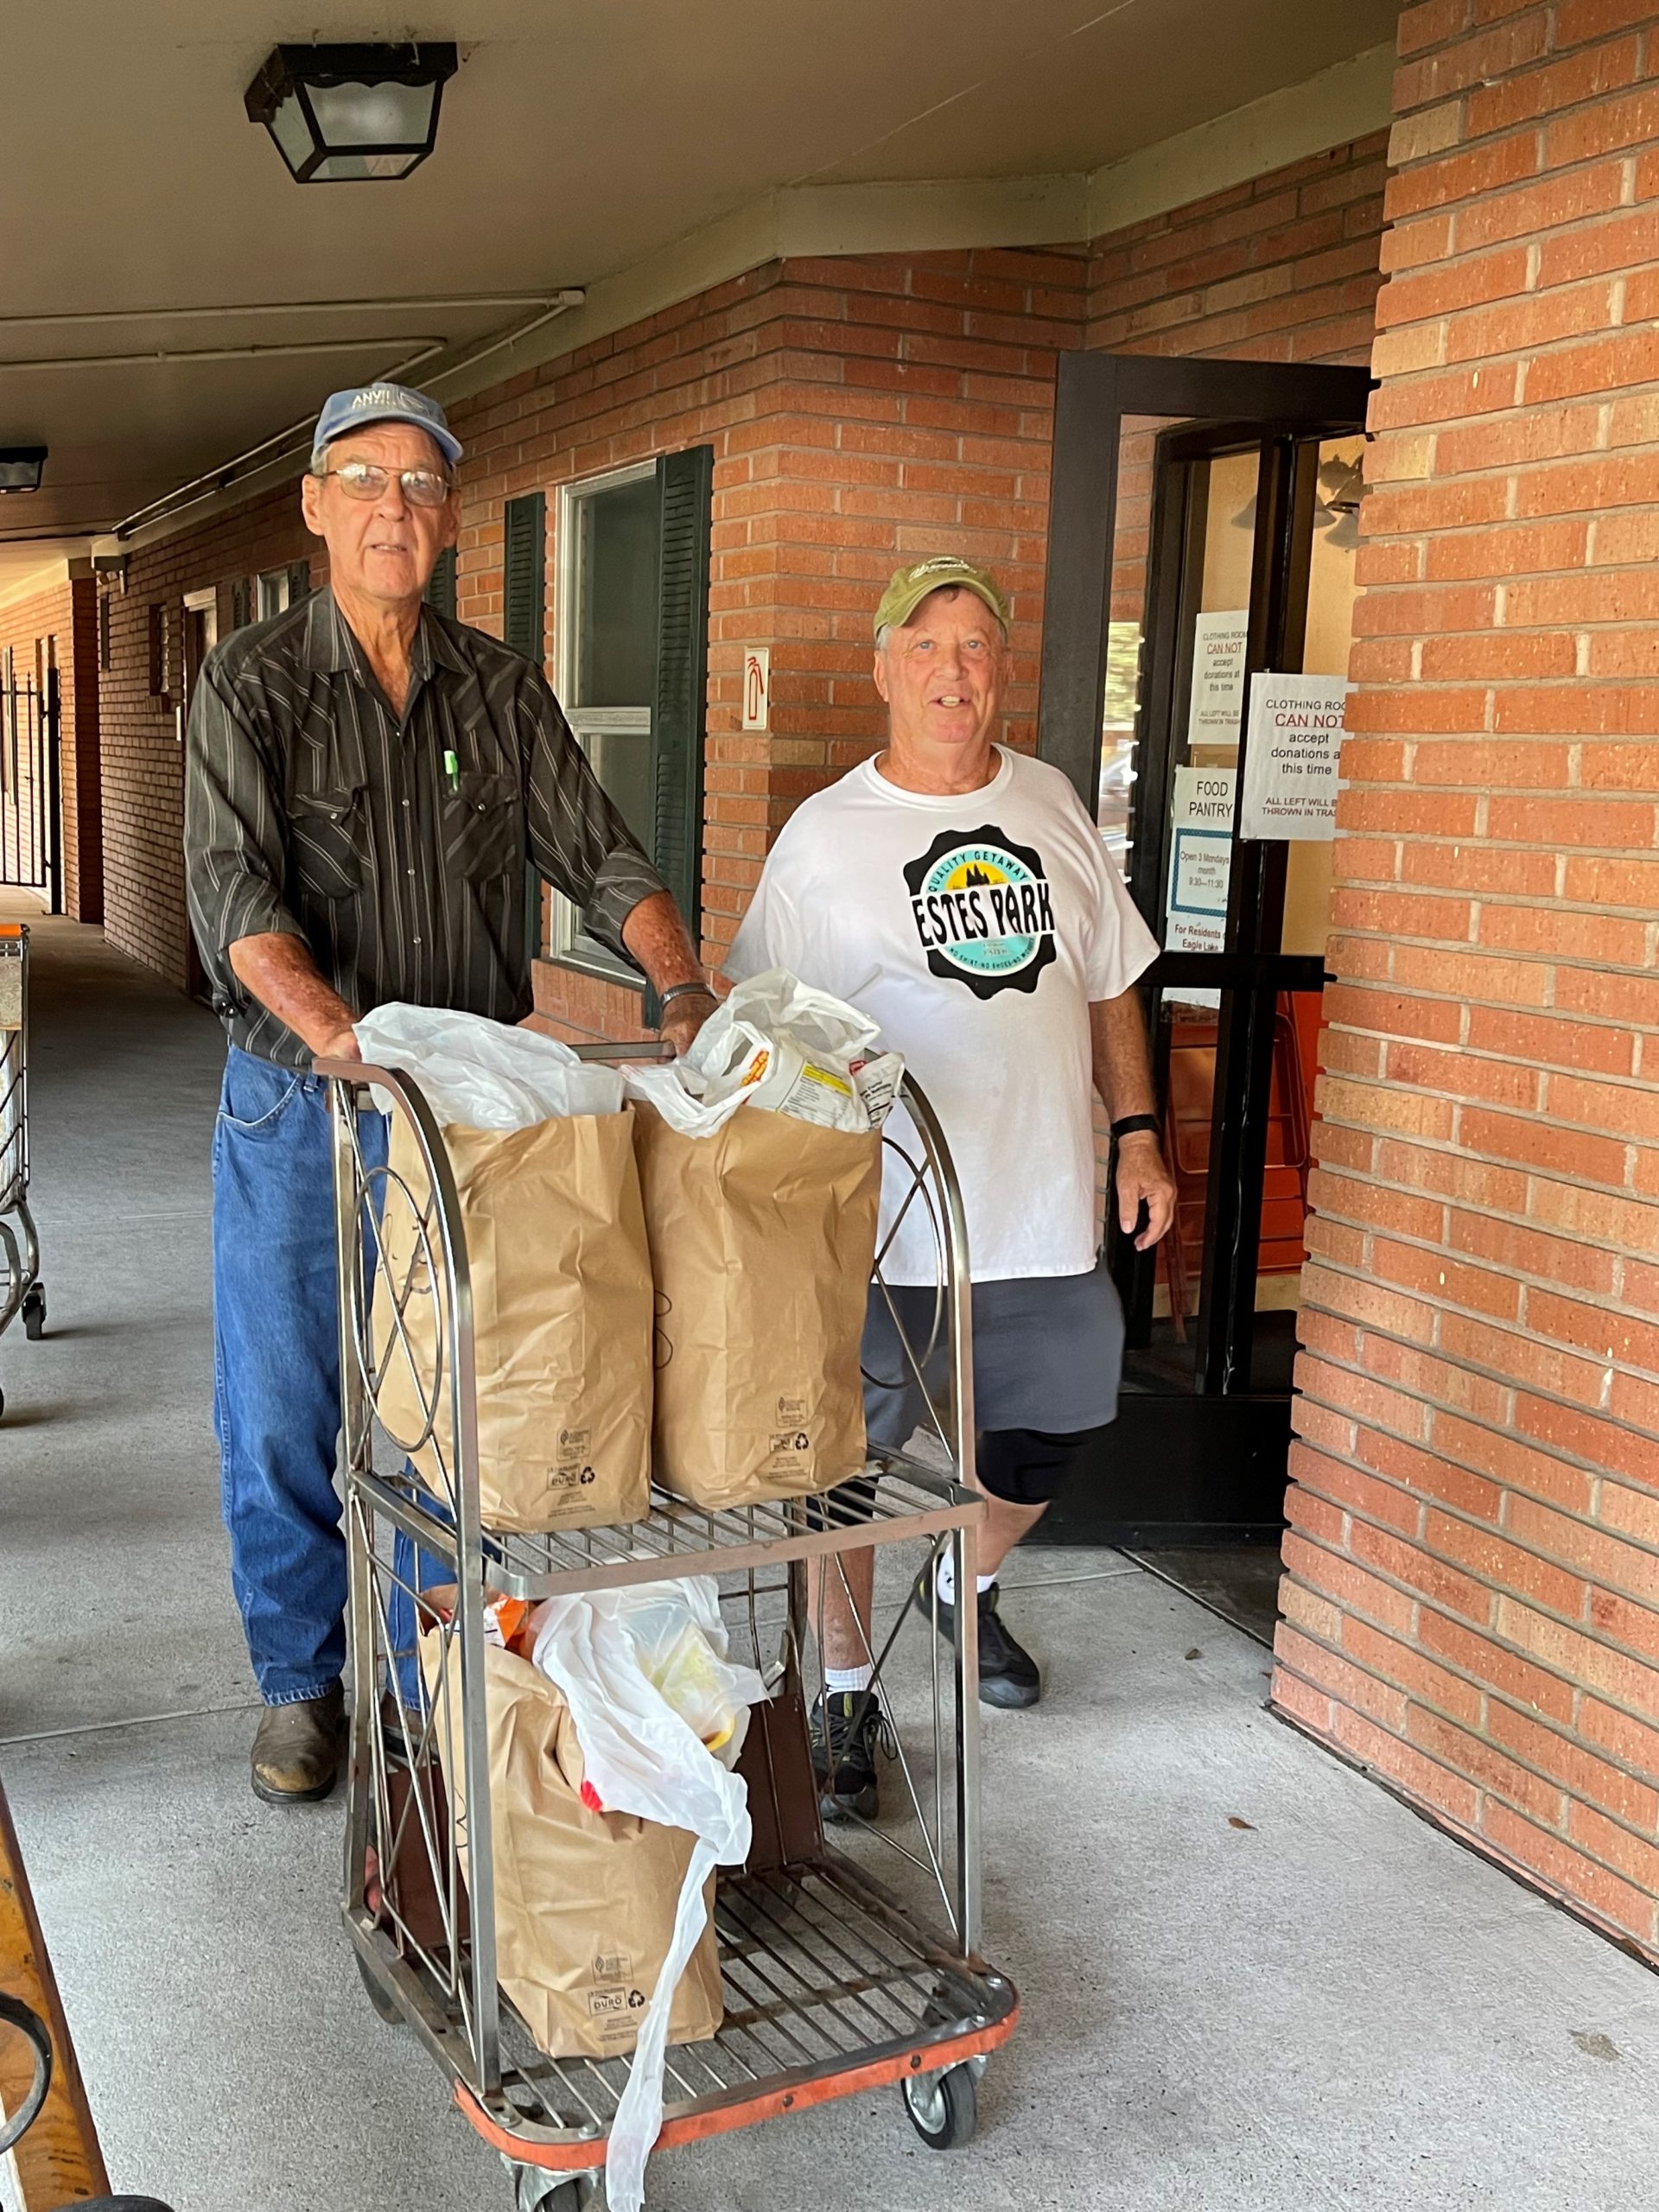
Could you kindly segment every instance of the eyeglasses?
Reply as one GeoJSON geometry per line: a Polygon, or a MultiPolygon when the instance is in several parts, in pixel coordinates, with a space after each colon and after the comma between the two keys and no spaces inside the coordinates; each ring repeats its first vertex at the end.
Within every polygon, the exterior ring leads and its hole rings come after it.
{"type": "Polygon", "coordinates": [[[361,461],[350,461],[334,468],[326,468],[312,472],[321,480],[332,475],[339,480],[346,495],[356,500],[372,501],[384,495],[395,474],[401,486],[404,498],[411,506],[434,508],[442,505],[452,489],[449,478],[442,473],[418,467],[394,472],[383,466],[361,461]]]}

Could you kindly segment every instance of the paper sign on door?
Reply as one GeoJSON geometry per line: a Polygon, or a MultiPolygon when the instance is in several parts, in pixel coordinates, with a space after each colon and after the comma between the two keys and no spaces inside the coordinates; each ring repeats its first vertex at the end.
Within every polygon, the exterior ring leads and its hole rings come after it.
{"type": "MultiPolygon", "coordinates": [[[[1166,950],[1217,954],[1224,951],[1236,779],[1234,768],[1179,766],[1174,770],[1171,813],[1172,836],[1166,906],[1166,950]]],[[[1188,1004],[1218,1006],[1218,991],[1184,985],[1170,988],[1168,995],[1188,1004]]]]}
{"type": "Polygon", "coordinates": [[[1249,620],[1249,609],[1200,613],[1196,617],[1188,728],[1188,743],[1236,745],[1244,705],[1244,670],[1249,620]]]}
{"type": "Polygon", "coordinates": [[[1259,841],[1330,841],[1334,838],[1340,745],[1349,683],[1341,677],[1264,672],[1252,675],[1239,836],[1259,841]]]}

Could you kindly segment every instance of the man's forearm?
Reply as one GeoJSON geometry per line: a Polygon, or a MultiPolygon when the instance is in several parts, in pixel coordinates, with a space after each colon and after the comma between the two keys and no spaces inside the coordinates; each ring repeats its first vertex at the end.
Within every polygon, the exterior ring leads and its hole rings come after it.
{"type": "Polygon", "coordinates": [[[661,993],[683,982],[705,982],[705,973],[671,895],[665,889],[641,899],[627,915],[621,931],[626,948],[643,969],[652,988],[661,993]]]}
{"type": "Polygon", "coordinates": [[[1155,1093],[1152,1079],[1144,1022],[1137,992],[1132,988],[1115,998],[1090,1003],[1093,1080],[1112,1121],[1156,1111],[1155,1093]]]}
{"type": "MultiPolygon", "coordinates": [[[[1113,999],[1091,1003],[1090,1007],[1094,1080],[1111,1121],[1157,1113],[1145,1028],[1137,994],[1133,988],[1113,999]]],[[[1132,1237],[1138,1250],[1147,1251],[1163,1236],[1173,1223],[1176,1192],[1155,1130],[1138,1130],[1127,1135],[1116,1147],[1115,1181],[1119,1224],[1124,1235],[1132,1237]],[[1142,1206],[1146,1209],[1146,1227],[1138,1227],[1142,1206]]]]}
{"type": "Polygon", "coordinates": [[[226,958],[239,981],[319,1058],[358,1058],[352,1030],[356,1014],[325,980],[304,940],[289,932],[268,932],[239,938],[228,946],[226,958]]]}

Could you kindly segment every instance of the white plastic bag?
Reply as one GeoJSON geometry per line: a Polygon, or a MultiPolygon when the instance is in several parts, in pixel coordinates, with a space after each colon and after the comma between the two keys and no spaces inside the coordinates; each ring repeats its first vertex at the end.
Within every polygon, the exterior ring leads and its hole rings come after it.
{"type": "Polygon", "coordinates": [[[691,1577],[618,1592],[620,1618],[635,1647],[642,1672],[705,1745],[728,1770],[734,1769],[747,1736],[750,1706],[766,1694],[765,1685],[755,1670],[733,1663],[728,1657],[728,1640],[719,1607],[717,1586],[712,1577],[691,1577]]]}
{"type": "Polygon", "coordinates": [[[647,2158],[662,2125],[664,2055],[673,1993],[707,1922],[704,1885],[715,1865],[742,1865],[751,1847],[746,1785],[704,1742],[697,1730],[711,1703],[730,1716],[731,1740],[740,1746],[749,1706],[766,1694],[758,1673],[730,1662],[714,1579],[704,1577],[546,1599],[532,1617],[534,1662],[563,1693],[581,1747],[584,1776],[603,1808],[691,1832],[696,1839],[681,1891],[671,1945],[640,2024],[629,2076],[612,2125],[607,2161],[607,2195],[613,2212],[639,2212],[647,2158]]]}
{"type": "Polygon", "coordinates": [[[780,969],[767,971],[736,986],[706,1023],[681,1061],[671,1066],[630,1069],[627,1081],[633,1094],[648,1100],[682,1135],[711,1135],[744,1103],[829,1128],[858,1133],[880,1126],[897,1093],[904,1064],[895,1053],[873,1054],[880,1028],[857,1009],[780,969]]]}
{"type": "Polygon", "coordinates": [[[568,1046],[532,1031],[462,1012],[396,1003],[377,1008],[357,1023],[354,1033],[365,1061],[407,1074],[420,1086],[441,1123],[507,1133],[556,1117],[620,1112],[626,1098],[622,1075],[616,1068],[582,1063],[568,1046]]]}

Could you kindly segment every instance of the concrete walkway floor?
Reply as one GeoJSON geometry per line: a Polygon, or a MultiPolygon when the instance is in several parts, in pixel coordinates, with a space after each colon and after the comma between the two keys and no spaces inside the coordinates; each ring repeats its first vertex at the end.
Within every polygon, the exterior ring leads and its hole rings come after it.
{"type": "MultiPolygon", "coordinates": [[[[1118,1555],[1027,1553],[1010,1573],[1009,1614],[1049,1663],[1050,1696],[1034,1714],[986,1716],[988,1951],[1022,1986],[1024,2024],[982,2085],[980,2136],[960,2154],[927,2153],[888,2091],[659,2160],[647,2201],[663,2212],[814,2212],[836,2207],[1198,2212],[1650,2212],[1659,2164],[1659,1980],[1447,1840],[1263,1713],[1265,1653],[1118,1555]]],[[[155,2191],[183,2212],[507,2212],[501,2167],[449,2109],[432,2066],[369,2012],[336,1920],[339,1808],[274,1813],[247,1790],[251,1691],[227,1583],[209,1403],[208,1150],[220,1044],[211,1020],[67,923],[36,931],[34,1140],[52,1333],[0,1341],[0,1757],[118,2189],[155,2191]]]]}

